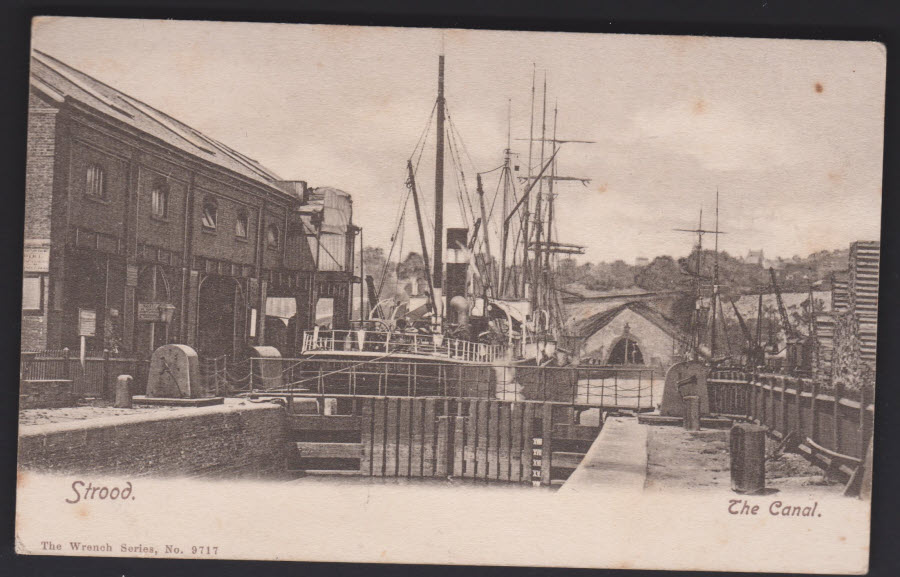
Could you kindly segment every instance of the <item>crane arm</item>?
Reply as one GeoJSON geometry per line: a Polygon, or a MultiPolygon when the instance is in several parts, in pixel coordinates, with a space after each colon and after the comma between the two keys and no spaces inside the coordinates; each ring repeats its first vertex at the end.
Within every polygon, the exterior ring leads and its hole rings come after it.
{"type": "Polygon", "coordinates": [[[779,313],[781,318],[786,337],[791,338],[796,338],[797,334],[790,322],[786,309],[784,305],[781,293],[777,284],[776,275],[773,266],[769,269],[773,291],[775,292],[779,313]]]}
{"type": "Polygon", "coordinates": [[[744,319],[740,313],[736,305],[735,301],[732,300],[731,303],[737,319],[743,334],[748,343],[748,347],[752,347],[753,340],[749,329],[746,324],[744,319]]]}

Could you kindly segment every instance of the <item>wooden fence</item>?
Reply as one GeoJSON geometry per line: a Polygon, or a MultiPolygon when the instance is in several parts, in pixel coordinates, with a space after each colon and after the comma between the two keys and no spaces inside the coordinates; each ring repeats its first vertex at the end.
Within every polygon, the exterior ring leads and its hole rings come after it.
{"type": "Polygon", "coordinates": [[[711,413],[745,417],[768,427],[774,436],[784,440],[789,434],[795,440],[799,449],[831,471],[840,471],[850,476],[864,458],[872,432],[874,413],[873,395],[870,387],[865,386],[858,390],[846,391],[839,385],[825,392],[815,380],[782,375],[745,373],[740,371],[713,371],[707,381],[711,413]]]}
{"type": "Polygon", "coordinates": [[[294,458],[295,468],[308,473],[354,475],[381,477],[451,477],[544,485],[556,484],[568,477],[581,461],[600,428],[575,424],[575,409],[570,405],[549,402],[415,397],[352,396],[352,409],[345,414],[294,414],[290,416],[297,452],[294,458]]]}
{"type": "Polygon", "coordinates": [[[112,398],[114,394],[116,377],[121,374],[128,374],[134,377],[135,389],[134,393],[139,394],[143,392],[149,367],[149,361],[130,358],[122,358],[111,355],[108,351],[86,355],[83,365],[76,354],[72,355],[68,349],[57,351],[23,352],[20,359],[20,380],[45,380],[64,379],[73,381],[73,391],[76,395],[112,398]]]}

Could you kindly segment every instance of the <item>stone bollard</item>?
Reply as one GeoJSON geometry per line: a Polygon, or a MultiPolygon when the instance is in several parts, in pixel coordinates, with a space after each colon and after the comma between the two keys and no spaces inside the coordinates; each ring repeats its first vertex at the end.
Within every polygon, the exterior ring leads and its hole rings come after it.
{"type": "Polygon", "coordinates": [[[324,398],[323,401],[322,411],[322,415],[337,415],[337,398],[324,398]]]}
{"type": "Polygon", "coordinates": [[[130,389],[133,377],[129,375],[119,375],[116,382],[115,399],[115,408],[132,408],[132,395],[130,389]]]}
{"type": "Polygon", "coordinates": [[[700,397],[691,395],[683,397],[685,406],[684,419],[684,429],[690,431],[700,431],[700,397]]]}
{"type": "Polygon", "coordinates": [[[765,490],[765,457],[766,427],[744,423],[734,424],[730,432],[731,472],[731,482],[733,491],[744,494],[757,494],[765,490]]]}

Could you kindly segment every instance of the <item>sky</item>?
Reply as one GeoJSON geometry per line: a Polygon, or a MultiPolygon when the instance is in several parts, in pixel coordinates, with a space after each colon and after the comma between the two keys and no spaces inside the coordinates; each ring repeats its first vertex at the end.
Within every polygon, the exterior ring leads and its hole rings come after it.
{"type": "MultiPolygon", "coordinates": [[[[846,247],[853,241],[879,239],[880,223],[886,51],[882,44],[864,42],[493,31],[52,17],[34,20],[32,46],[166,113],[268,166],[283,178],[343,189],[353,194],[355,223],[363,227],[365,244],[388,248],[405,194],[406,165],[426,125],[436,97],[438,54],[445,52],[447,109],[464,146],[459,150],[469,190],[474,191],[474,174],[502,165],[508,130],[523,175],[527,161],[533,73],[537,75],[537,112],[540,117],[542,80],[547,77],[548,133],[557,106],[557,137],[590,141],[594,144],[564,144],[558,156],[558,173],[591,179],[587,186],[574,182],[558,185],[555,210],[560,240],[588,247],[581,260],[608,261],[690,253],[693,238],[672,228],[695,228],[702,208],[705,228],[714,226],[716,194],[719,190],[720,248],[736,256],[762,248],[767,257],[800,255],[846,247]]],[[[416,177],[428,207],[433,194],[434,126],[416,177]]],[[[445,194],[447,226],[461,225],[452,171],[445,194]]],[[[411,211],[403,234],[404,252],[419,247],[411,211]]],[[[489,204],[497,188],[496,173],[484,175],[489,204]]]]}

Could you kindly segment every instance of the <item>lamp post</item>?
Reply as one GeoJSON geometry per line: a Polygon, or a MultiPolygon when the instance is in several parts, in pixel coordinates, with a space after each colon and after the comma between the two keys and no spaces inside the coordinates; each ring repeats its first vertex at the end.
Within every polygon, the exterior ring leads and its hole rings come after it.
{"type": "Polygon", "coordinates": [[[168,345],[169,335],[169,327],[174,317],[175,306],[169,303],[163,303],[158,306],[159,316],[159,321],[165,324],[166,337],[165,341],[168,345]]]}

